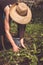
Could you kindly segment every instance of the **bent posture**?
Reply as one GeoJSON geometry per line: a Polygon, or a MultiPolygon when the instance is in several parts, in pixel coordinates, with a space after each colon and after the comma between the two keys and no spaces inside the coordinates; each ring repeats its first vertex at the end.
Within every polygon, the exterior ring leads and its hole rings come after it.
{"type": "MultiPolygon", "coordinates": [[[[9,20],[9,11],[10,9],[9,4],[10,6],[14,3],[18,2],[17,1],[18,0],[4,0],[6,1],[3,0],[1,1],[0,2],[1,11],[2,9],[4,14],[5,14],[4,21],[3,20],[5,27],[5,31],[6,35],[10,42],[12,46],[14,52],[18,52],[19,51],[19,47],[17,46],[10,33],[10,29],[9,22],[10,18],[9,20]],[[15,1],[16,1],[16,2],[15,2],[15,1]]],[[[20,37],[20,42],[23,48],[24,47],[25,49],[24,43],[23,39],[24,40],[23,38],[24,34],[25,25],[22,25],[18,24],[18,34],[19,32],[18,36],[20,37]]]]}

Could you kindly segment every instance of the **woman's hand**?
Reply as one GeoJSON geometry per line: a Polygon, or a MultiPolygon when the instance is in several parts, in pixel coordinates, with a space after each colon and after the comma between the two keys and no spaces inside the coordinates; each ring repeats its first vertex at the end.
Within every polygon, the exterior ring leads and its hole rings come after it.
{"type": "Polygon", "coordinates": [[[13,46],[13,51],[15,52],[19,52],[20,48],[16,45],[13,46]]]}

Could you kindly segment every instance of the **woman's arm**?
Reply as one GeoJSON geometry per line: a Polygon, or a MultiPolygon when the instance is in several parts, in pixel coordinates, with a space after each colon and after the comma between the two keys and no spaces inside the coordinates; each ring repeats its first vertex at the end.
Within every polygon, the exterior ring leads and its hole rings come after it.
{"type": "Polygon", "coordinates": [[[10,10],[9,6],[6,6],[4,10],[5,14],[5,18],[4,21],[5,25],[5,29],[6,35],[10,42],[12,46],[14,51],[17,52],[19,48],[18,48],[13,39],[9,31],[10,31],[9,22],[9,10],[10,10]]]}

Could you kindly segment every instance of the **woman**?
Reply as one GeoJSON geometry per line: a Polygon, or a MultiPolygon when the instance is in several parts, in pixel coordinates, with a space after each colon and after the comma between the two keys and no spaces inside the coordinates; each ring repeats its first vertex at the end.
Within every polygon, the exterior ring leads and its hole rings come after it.
{"type": "MultiPolygon", "coordinates": [[[[0,0],[0,6],[1,12],[2,10],[5,15],[3,23],[4,21],[4,27],[6,35],[10,42],[13,48],[14,53],[15,52],[18,52],[20,48],[17,46],[10,33],[10,32],[9,19],[9,12],[10,8],[12,5],[13,4],[17,2],[17,0],[0,0]]],[[[18,24],[18,34],[19,32],[18,37],[20,37],[20,42],[22,47],[25,48],[23,36],[24,36],[25,25],[22,25],[18,24]]],[[[0,16],[3,17],[3,16],[4,15],[0,16]]],[[[0,12],[0,14],[1,14],[1,13],[0,12]]]]}

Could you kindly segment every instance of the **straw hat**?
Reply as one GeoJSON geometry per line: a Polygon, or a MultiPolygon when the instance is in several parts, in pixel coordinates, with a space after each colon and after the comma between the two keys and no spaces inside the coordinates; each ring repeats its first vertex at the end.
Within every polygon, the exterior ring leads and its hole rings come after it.
{"type": "Polygon", "coordinates": [[[25,3],[21,2],[22,3],[18,3],[18,5],[13,5],[10,9],[10,17],[17,23],[22,24],[26,24],[30,22],[32,18],[32,14],[30,9],[25,3]]]}

